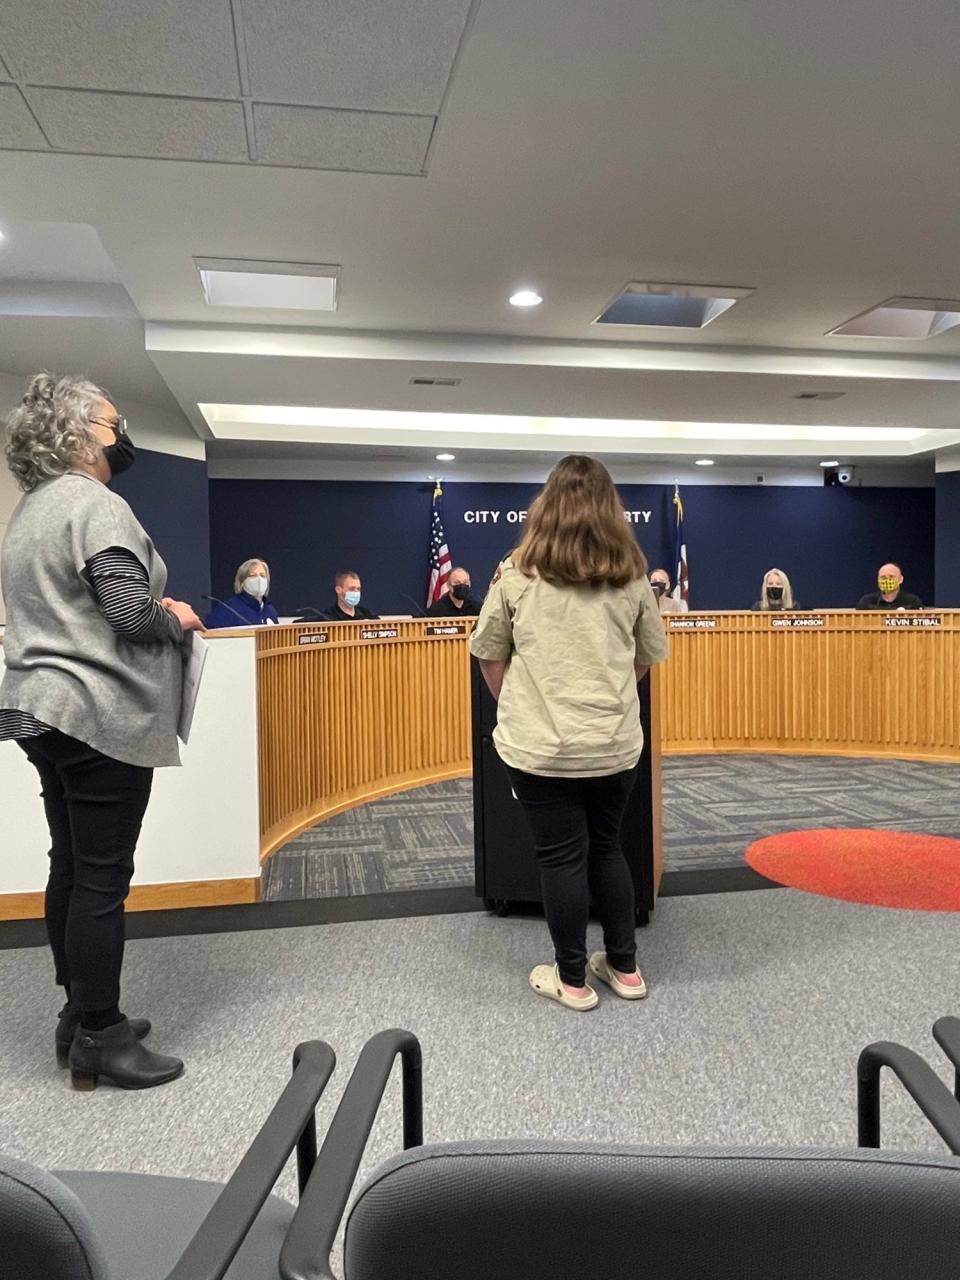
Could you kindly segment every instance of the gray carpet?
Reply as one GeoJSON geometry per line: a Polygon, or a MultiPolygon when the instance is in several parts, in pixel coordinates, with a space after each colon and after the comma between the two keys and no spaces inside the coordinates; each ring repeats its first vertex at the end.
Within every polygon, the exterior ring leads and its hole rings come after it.
{"type": "MultiPolygon", "coordinates": [[[[950,764],[824,757],[710,755],[663,759],[664,857],[668,872],[741,866],[746,845],[763,836],[797,828],[865,826],[948,835],[960,835],[960,769],[950,764]]],[[[347,896],[474,883],[471,783],[469,778],[425,787],[348,811],[307,831],[275,854],[263,868],[262,896],[267,901],[347,896]]]]}
{"type": "MultiPolygon", "coordinates": [[[[328,1117],[363,1040],[385,1026],[408,1027],[424,1042],[427,1141],[487,1135],[653,1142],[855,1144],[855,1066],[858,1049],[875,1038],[899,1039],[930,1057],[946,1080],[950,1075],[933,1053],[928,1029],[939,1014],[959,1011],[956,969],[960,916],[889,911],[834,902],[786,890],[667,899],[659,904],[651,927],[640,932],[641,961],[652,990],[648,1001],[627,1005],[603,989],[598,1010],[579,1016],[534,996],[526,984],[529,967],[549,957],[543,921],[472,914],[131,942],[128,947],[123,1007],[155,1019],[154,1046],[184,1055],[188,1072],[179,1082],[145,1093],[73,1093],[53,1061],[52,1034],[58,1001],[48,955],[40,949],[0,952],[0,1127],[6,1152],[50,1166],[129,1169],[223,1179],[237,1162],[286,1078],[293,1044],[310,1035],[329,1038],[341,1059],[320,1115],[328,1117]]],[[[884,1087],[884,1127],[887,1145],[940,1151],[940,1145],[892,1084],[884,1087]]],[[[398,1148],[398,1088],[392,1083],[365,1168],[398,1148]]],[[[281,1187],[290,1196],[294,1185],[289,1168],[281,1187]]]]}

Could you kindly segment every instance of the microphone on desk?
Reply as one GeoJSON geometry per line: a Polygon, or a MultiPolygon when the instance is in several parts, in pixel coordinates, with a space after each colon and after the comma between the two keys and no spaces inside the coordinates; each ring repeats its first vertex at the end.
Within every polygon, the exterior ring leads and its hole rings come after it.
{"type": "Polygon", "coordinates": [[[236,609],[227,602],[209,594],[201,594],[203,598],[221,606],[226,609],[237,617],[242,625],[247,626],[252,625],[250,619],[245,617],[236,609]]]}
{"type": "Polygon", "coordinates": [[[309,606],[301,606],[297,608],[297,614],[302,615],[309,614],[322,621],[329,622],[335,621],[328,614],[309,606]]]}
{"type": "Polygon", "coordinates": [[[399,593],[403,599],[407,601],[413,605],[416,612],[416,617],[425,617],[429,616],[426,610],[411,597],[402,591],[399,593]]]}

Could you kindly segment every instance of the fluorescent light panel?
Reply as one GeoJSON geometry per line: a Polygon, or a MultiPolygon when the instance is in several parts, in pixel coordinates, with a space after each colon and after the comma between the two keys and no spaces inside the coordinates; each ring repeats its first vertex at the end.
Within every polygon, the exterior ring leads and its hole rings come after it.
{"type": "Polygon", "coordinates": [[[907,443],[927,434],[923,429],[910,427],[798,426],[774,424],[712,423],[480,414],[274,405],[238,405],[206,403],[197,405],[214,435],[230,439],[231,430],[239,426],[264,428],[267,437],[271,427],[323,428],[351,428],[359,430],[393,430],[416,434],[472,434],[573,437],[583,439],[601,436],[625,439],[704,440],[736,442],[790,441],[832,443],[907,443]]]}
{"type": "Polygon", "coordinates": [[[631,282],[621,293],[595,320],[595,324],[701,329],[726,312],[741,298],[751,293],[752,289],[736,287],[631,282]]]}
{"type": "Polygon", "coordinates": [[[220,259],[194,259],[208,305],[215,306],[296,310],[335,311],[337,307],[340,267],[332,265],[220,259]]]}
{"type": "Polygon", "coordinates": [[[829,331],[829,336],[847,336],[921,340],[936,336],[960,323],[960,300],[892,298],[829,331]]]}

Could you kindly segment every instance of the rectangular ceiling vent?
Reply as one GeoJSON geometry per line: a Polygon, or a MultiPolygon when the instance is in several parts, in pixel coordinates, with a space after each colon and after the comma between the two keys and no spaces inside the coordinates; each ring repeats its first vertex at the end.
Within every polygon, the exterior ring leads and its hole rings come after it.
{"type": "Polygon", "coordinates": [[[798,393],[792,397],[799,400],[814,401],[833,401],[843,397],[847,393],[840,391],[810,391],[798,393]]]}
{"type": "Polygon", "coordinates": [[[960,323],[960,300],[894,297],[830,330],[827,336],[846,336],[921,340],[936,336],[960,323]]]}
{"type": "Polygon", "coordinates": [[[681,284],[631,282],[592,323],[606,325],[702,329],[730,309],[740,299],[752,293],[753,289],[730,286],[705,286],[681,284]]]}
{"type": "Polygon", "coordinates": [[[455,387],[460,385],[462,380],[460,378],[440,377],[414,377],[410,379],[410,385],[421,386],[455,387]]]}
{"type": "Polygon", "coordinates": [[[214,306],[295,310],[314,310],[331,312],[337,310],[340,269],[339,265],[205,258],[195,258],[194,262],[198,271],[207,305],[214,306]]]}

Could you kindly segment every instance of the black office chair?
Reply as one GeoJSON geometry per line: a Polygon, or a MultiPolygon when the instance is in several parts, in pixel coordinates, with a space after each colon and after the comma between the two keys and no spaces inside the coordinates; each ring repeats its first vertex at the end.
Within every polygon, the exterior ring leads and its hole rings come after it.
{"type": "Polygon", "coordinates": [[[315,1041],[302,1044],[295,1051],[293,1077],[227,1184],[168,1177],[108,1172],[46,1172],[22,1161],[0,1156],[0,1275],[11,1280],[222,1280],[277,1280],[280,1249],[295,1215],[295,1206],[270,1194],[282,1168],[296,1145],[300,1188],[305,1187],[316,1152],[315,1107],[335,1066],[335,1055],[326,1043],[315,1041]]]}
{"type": "MultiPolygon", "coordinates": [[[[953,1280],[960,1274],[960,1159],[944,1154],[908,1154],[866,1149],[667,1147],[526,1141],[459,1142],[422,1147],[420,1046],[412,1034],[395,1031],[377,1035],[363,1049],[318,1157],[280,1255],[281,1280],[328,1280],[330,1253],[395,1056],[403,1061],[405,1150],[374,1171],[354,1200],[345,1224],[344,1280],[713,1280],[953,1280]]],[[[960,1105],[919,1056],[885,1043],[865,1049],[860,1061],[861,1132],[875,1119],[875,1148],[879,1142],[879,1073],[885,1065],[895,1070],[955,1154],[960,1152],[960,1105]]],[[[936,1035],[960,1070],[960,1020],[942,1019],[936,1035]]]]}

